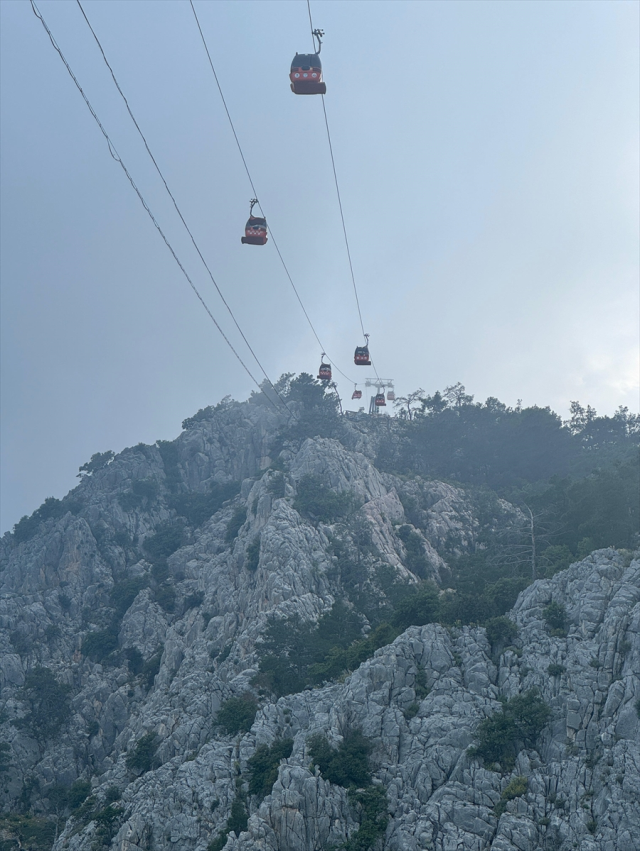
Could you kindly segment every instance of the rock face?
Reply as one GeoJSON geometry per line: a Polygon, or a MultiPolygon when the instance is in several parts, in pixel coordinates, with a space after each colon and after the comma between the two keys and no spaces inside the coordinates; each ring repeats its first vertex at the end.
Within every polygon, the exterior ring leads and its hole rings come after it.
{"type": "MultiPolygon", "coordinates": [[[[449,555],[474,548],[482,522],[465,490],[440,482],[401,480],[374,468],[375,440],[358,421],[345,421],[340,440],[315,437],[277,444],[280,415],[264,405],[229,403],[192,422],[175,443],[130,448],[88,477],[27,535],[6,535],[0,543],[0,741],[8,745],[8,765],[0,791],[4,812],[53,813],[54,789],[82,780],[91,782],[91,798],[59,819],[51,839],[55,851],[207,849],[227,827],[226,851],[320,851],[355,838],[364,812],[344,787],[327,781],[312,763],[309,739],[319,732],[336,748],[352,730],[359,728],[371,744],[372,785],[385,791],[388,823],[373,848],[406,851],[415,849],[635,851],[640,845],[640,562],[613,550],[600,550],[550,579],[538,580],[521,593],[509,616],[518,630],[509,648],[492,647],[483,627],[411,626],[346,677],[276,699],[253,684],[268,623],[295,615],[301,623],[316,622],[340,599],[359,609],[364,634],[369,628],[367,613],[388,606],[389,583],[412,585],[427,577],[446,587],[449,555]],[[470,753],[482,720],[500,712],[504,702],[536,688],[552,714],[535,743],[520,743],[513,767],[488,765],[470,753]],[[43,667],[54,673],[71,710],[50,736],[30,725],[26,687],[43,667]],[[274,783],[264,798],[249,793],[250,761],[257,747],[292,738],[291,756],[281,760],[274,783]],[[260,703],[250,731],[229,735],[216,725],[216,715],[225,702],[252,691],[260,703]],[[346,502],[334,504],[335,517],[318,517],[301,503],[302,486],[310,481],[348,499],[349,523],[343,522],[346,502]],[[423,576],[412,572],[406,535],[420,541],[423,576]],[[337,553],[346,551],[358,570],[356,584],[344,578],[337,553]],[[229,820],[238,799],[247,807],[248,823],[236,832],[229,820]],[[144,741],[151,742],[148,763],[131,761],[144,741]],[[562,623],[553,627],[549,615],[551,603],[562,623]]],[[[500,522],[518,511],[504,503],[500,522]]]]}

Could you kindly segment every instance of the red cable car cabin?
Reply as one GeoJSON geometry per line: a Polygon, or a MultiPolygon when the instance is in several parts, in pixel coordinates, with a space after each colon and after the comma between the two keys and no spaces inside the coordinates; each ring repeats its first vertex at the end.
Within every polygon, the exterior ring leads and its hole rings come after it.
{"type": "Polygon", "coordinates": [[[371,363],[368,346],[356,347],[354,357],[354,363],[357,365],[369,366],[371,363]]]}
{"type": "Polygon", "coordinates": [[[321,363],[318,374],[317,379],[323,381],[330,381],[332,377],[332,372],[330,364],[321,363]]]}
{"type": "Polygon", "coordinates": [[[251,214],[245,226],[245,235],[241,240],[242,244],[263,245],[267,243],[267,232],[266,219],[261,217],[255,217],[251,214]]]}
{"type": "Polygon", "coordinates": [[[393,389],[392,389],[388,391],[387,396],[387,400],[390,401],[395,401],[395,393],[393,389]]]}
{"type": "Polygon", "coordinates": [[[322,66],[319,54],[296,54],[291,64],[290,77],[291,89],[295,94],[302,95],[326,94],[326,85],[322,79],[322,66]]]}
{"type": "Polygon", "coordinates": [[[383,392],[381,392],[376,394],[375,399],[375,406],[378,407],[386,406],[385,396],[383,392]]]}
{"type": "Polygon", "coordinates": [[[353,392],[351,399],[361,399],[362,397],[362,391],[357,389],[356,388],[353,392]]]}

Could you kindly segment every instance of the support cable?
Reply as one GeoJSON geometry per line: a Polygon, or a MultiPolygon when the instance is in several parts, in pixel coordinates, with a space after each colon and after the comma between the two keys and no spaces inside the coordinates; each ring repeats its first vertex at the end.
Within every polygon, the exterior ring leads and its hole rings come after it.
{"type": "MultiPolygon", "coordinates": [[[[190,3],[215,81],[230,125],[251,187],[255,198],[259,197],[255,186],[233,122],[213,63],[211,55],[192,0],[190,3]]],[[[275,248],[287,277],[292,287],[300,306],[318,344],[321,350],[326,353],[325,349],[306,309],[286,264],[277,242],[272,228],[269,223],[269,232],[275,248]]],[[[344,373],[328,355],[326,355],[328,360],[345,379],[351,383],[356,383],[344,373]]],[[[267,218],[263,206],[258,202],[265,218],[267,218]]]]}
{"type": "Polygon", "coordinates": [[[92,26],[80,1],[76,0],[82,14],[94,38],[115,85],[124,102],[128,112],[160,177],[177,213],[181,220],[216,290],[246,345],[272,389],[280,398],[286,408],[286,403],[274,386],[239,324],[231,308],[227,302],[206,261],[176,201],[139,125],[131,109],[127,99],[120,86],[99,39],[92,26]]]}
{"type": "MultiPolygon", "coordinates": [[[[350,249],[342,203],[331,137],[325,101],[325,96],[321,94],[324,118],[336,190],[349,267],[359,320],[363,336],[367,338],[364,326],[357,287],[350,249]]],[[[310,4],[310,0],[306,0],[313,45],[315,52],[314,29],[310,4]]],[[[379,378],[376,368],[372,360],[372,366],[377,377],[379,378]]]]}
{"type": "MultiPolygon", "coordinates": [[[[264,393],[258,382],[244,362],[220,326],[195,285],[189,276],[173,248],[167,238],[117,151],[108,134],[61,50],[41,13],[33,0],[30,0],[32,9],[35,15],[41,22],[54,48],[60,57],[106,141],[112,158],[120,165],[140,201],[186,279],[212,321],[230,349],[258,389],[264,393]]],[[[271,397],[266,393],[264,394],[277,411],[277,406],[271,397]]]]}

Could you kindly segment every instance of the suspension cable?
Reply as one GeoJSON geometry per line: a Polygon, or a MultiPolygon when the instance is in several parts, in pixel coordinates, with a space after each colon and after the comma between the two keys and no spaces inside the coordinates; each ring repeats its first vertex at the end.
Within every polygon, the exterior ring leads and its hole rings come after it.
{"type": "MultiPolygon", "coordinates": [[[[211,55],[192,0],[190,3],[215,81],[230,125],[250,184],[255,198],[259,197],[243,151],[213,63],[211,55]]],[[[272,228],[269,223],[269,231],[275,248],[284,270],[306,319],[321,350],[326,354],[326,350],[321,341],[301,298],[278,245],[272,228]]],[[[328,360],[343,377],[351,383],[355,383],[342,371],[330,357],[326,355],[328,360]]],[[[258,202],[265,218],[267,218],[262,203],[258,202]]]]}
{"type": "MultiPolygon", "coordinates": [[[[362,333],[366,340],[368,336],[365,331],[360,304],[346,226],[337,173],[329,125],[324,94],[321,94],[322,105],[333,173],[346,249],[351,278],[353,287],[357,310],[362,333]]],[[[310,0],[306,0],[308,14],[313,46],[315,52],[315,44],[314,37],[315,33],[311,11],[310,0]]],[[[372,359],[371,363],[377,378],[379,379],[377,370],[372,359]]]]}
{"type": "MultiPolygon", "coordinates": [[[[260,392],[264,391],[236,350],[217,321],[178,257],[117,151],[108,134],[55,39],[44,18],[33,0],[30,0],[33,12],[41,22],[54,48],[60,57],[106,141],[112,158],[120,165],[141,203],[187,281],[228,346],[260,392]]],[[[279,410],[272,398],[265,393],[266,397],[277,411],[279,410]]]]}
{"type": "Polygon", "coordinates": [[[286,403],[269,377],[239,324],[231,308],[227,302],[206,261],[176,201],[139,125],[131,109],[128,101],[120,86],[99,39],[88,18],[80,0],[75,0],[94,38],[115,85],[124,102],[128,112],[160,177],[169,196],[208,274],[222,301],[241,336],[270,386],[286,407],[286,403]]]}

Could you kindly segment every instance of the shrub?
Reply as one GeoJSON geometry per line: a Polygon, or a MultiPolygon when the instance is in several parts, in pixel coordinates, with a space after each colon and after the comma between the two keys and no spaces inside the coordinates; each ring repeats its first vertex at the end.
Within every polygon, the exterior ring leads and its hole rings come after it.
{"type": "Polygon", "coordinates": [[[635,704],[636,712],[638,716],[639,719],[640,717],[640,699],[638,699],[635,704]]]}
{"type": "Polygon", "coordinates": [[[515,758],[522,746],[529,747],[534,745],[537,737],[549,719],[551,712],[548,706],[544,703],[536,689],[531,689],[525,693],[512,698],[503,705],[502,709],[480,722],[476,735],[480,743],[469,750],[470,755],[482,758],[487,763],[499,763],[503,769],[511,769],[515,762],[515,758]]]}
{"type": "Polygon", "coordinates": [[[117,616],[123,616],[134,601],[140,591],[147,586],[147,580],[143,577],[139,576],[130,578],[115,584],[112,588],[110,594],[110,599],[111,605],[115,608],[117,616]]]}
{"type": "Polygon", "coordinates": [[[84,475],[91,475],[95,472],[106,467],[112,461],[115,456],[114,452],[110,450],[106,451],[106,452],[93,454],[88,462],[79,467],[79,472],[78,477],[82,477],[84,475]]]}
{"type": "Polygon", "coordinates": [[[182,516],[193,526],[200,526],[217,512],[227,500],[232,499],[239,491],[239,482],[233,482],[225,484],[213,483],[208,493],[197,493],[175,494],[168,499],[169,506],[182,516]]]}
{"type": "Polygon", "coordinates": [[[489,619],[485,624],[486,634],[494,652],[499,645],[505,646],[512,643],[518,634],[518,628],[516,624],[508,618],[504,616],[500,616],[489,619]]]}
{"type": "Polygon", "coordinates": [[[512,779],[502,793],[501,798],[494,811],[498,818],[505,812],[507,802],[526,793],[528,786],[528,779],[524,776],[519,776],[512,779]]]}
{"type": "Polygon", "coordinates": [[[254,572],[257,570],[259,563],[261,542],[259,536],[256,536],[247,548],[245,562],[245,566],[249,571],[254,572]]]}
{"type": "Polygon", "coordinates": [[[248,732],[253,724],[258,707],[257,701],[250,692],[246,692],[243,696],[236,698],[231,698],[222,704],[217,714],[217,724],[221,726],[227,734],[232,735],[242,732],[248,732]]]}
{"type": "Polygon", "coordinates": [[[102,662],[118,647],[118,624],[116,623],[104,630],[97,631],[88,633],[82,640],[82,652],[84,656],[91,659],[96,662],[102,662]]]}
{"type": "Polygon", "coordinates": [[[28,710],[25,716],[12,722],[15,727],[27,729],[37,740],[42,742],[53,737],[67,722],[72,714],[69,704],[69,695],[71,687],[58,681],[50,669],[43,667],[36,667],[27,673],[24,684],[19,693],[21,698],[28,705],[28,710]]]}
{"type": "Polygon", "coordinates": [[[259,746],[248,762],[248,767],[250,775],[249,782],[249,793],[262,798],[269,794],[277,778],[280,760],[289,758],[293,748],[293,738],[277,739],[270,747],[264,744],[259,746]]]}
{"type": "Polygon", "coordinates": [[[87,727],[86,733],[89,738],[91,738],[96,735],[100,731],[99,723],[95,720],[88,722],[87,727]]]}
{"type": "Polygon", "coordinates": [[[49,641],[53,641],[61,636],[61,631],[60,627],[54,624],[49,624],[45,629],[45,638],[49,641]]]}
{"type": "Polygon", "coordinates": [[[552,636],[561,637],[566,637],[567,631],[567,615],[566,608],[562,605],[552,601],[543,611],[543,616],[546,622],[552,636]]]}
{"type": "Polygon", "coordinates": [[[407,552],[406,565],[413,573],[426,580],[428,573],[428,563],[426,557],[422,540],[419,534],[408,525],[405,524],[399,527],[397,531],[398,536],[402,541],[407,552]]]}
{"type": "Polygon", "coordinates": [[[143,546],[154,564],[161,564],[166,563],[166,559],[180,548],[185,543],[185,535],[184,528],[181,522],[172,521],[168,521],[158,526],[156,532],[145,540],[143,546]]]}
{"type": "Polygon", "coordinates": [[[227,829],[229,832],[234,831],[238,835],[247,828],[248,819],[248,815],[245,804],[241,796],[237,795],[232,804],[230,816],[227,823],[227,829]]]}
{"type": "Polygon", "coordinates": [[[159,766],[159,761],[154,757],[159,743],[158,735],[154,732],[148,732],[137,742],[134,749],[127,754],[126,761],[127,768],[141,774],[159,766]]]}
{"type": "Polygon", "coordinates": [[[420,708],[418,702],[414,702],[409,705],[403,714],[407,720],[411,720],[412,718],[416,716],[420,708]]]}
{"type": "Polygon", "coordinates": [[[68,595],[58,592],[58,601],[61,608],[64,612],[68,612],[71,606],[71,600],[68,595]]]}
{"type": "Polygon", "coordinates": [[[142,673],[144,666],[144,660],[141,652],[136,647],[130,647],[125,649],[125,654],[130,672],[135,676],[137,676],[142,673]]]}
{"type": "Polygon", "coordinates": [[[385,790],[378,786],[370,785],[363,789],[350,788],[348,795],[350,802],[361,810],[361,822],[358,831],[350,837],[342,847],[343,851],[370,851],[374,846],[379,838],[383,836],[386,830],[389,819],[387,810],[388,804],[385,790]]]}
{"type": "Polygon", "coordinates": [[[367,786],[371,781],[368,760],[372,747],[368,739],[364,737],[360,730],[356,729],[345,734],[337,749],[332,748],[325,736],[321,734],[315,734],[308,740],[309,750],[313,763],[317,765],[323,777],[330,782],[347,788],[351,786],[367,786]]]}
{"type": "Polygon", "coordinates": [[[71,810],[75,810],[84,802],[91,792],[91,782],[84,780],[76,780],[70,787],[67,794],[67,805],[71,810]]]}
{"type": "Polygon", "coordinates": [[[432,583],[426,581],[419,590],[398,604],[392,618],[392,623],[402,631],[412,625],[419,626],[434,622],[438,619],[440,605],[438,588],[432,583]]]}
{"type": "Polygon", "coordinates": [[[294,502],[294,508],[303,516],[315,521],[330,523],[345,516],[352,510],[354,501],[353,495],[347,492],[336,492],[326,485],[318,475],[306,475],[298,482],[296,498],[294,502]]]}
{"type": "Polygon", "coordinates": [[[558,677],[562,675],[566,670],[565,666],[555,663],[550,663],[547,669],[548,672],[551,677],[558,677]]]}
{"type": "Polygon", "coordinates": [[[286,490],[286,481],[284,476],[280,471],[278,473],[271,475],[268,481],[267,487],[268,491],[275,499],[284,497],[286,490]]]}
{"type": "Polygon", "coordinates": [[[176,491],[182,480],[179,462],[179,450],[176,441],[168,441],[158,440],[157,444],[164,466],[166,482],[170,491],[176,491]]]}
{"type": "Polygon", "coordinates": [[[52,846],[56,836],[56,826],[55,822],[45,818],[36,817],[29,815],[9,815],[0,816],[0,835],[4,837],[0,842],[0,850],[13,851],[19,849],[28,849],[28,851],[48,851],[52,846]]]}
{"type": "Polygon", "coordinates": [[[118,786],[112,785],[107,788],[105,795],[105,803],[108,804],[113,803],[121,799],[121,792],[118,786]]]}
{"type": "Polygon", "coordinates": [[[204,599],[204,592],[195,592],[185,597],[185,610],[199,607],[203,603],[204,599]]]}
{"type": "Polygon", "coordinates": [[[226,543],[231,543],[237,537],[241,527],[246,523],[247,511],[246,506],[237,506],[227,525],[225,536],[226,543]]]}
{"type": "Polygon", "coordinates": [[[174,613],[176,601],[176,593],[174,588],[172,585],[165,583],[161,583],[156,589],[154,593],[154,599],[166,613],[174,613]]]}
{"type": "Polygon", "coordinates": [[[14,540],[19,543],[27,541],[35,535],[41,523],[48,519],[58,519],[66,513],[67,509],[63,502],[53,497],[48,497],[43,503],[31,516],[23,516],[19,522],[15,524],[13,530],[14,540]]]}

